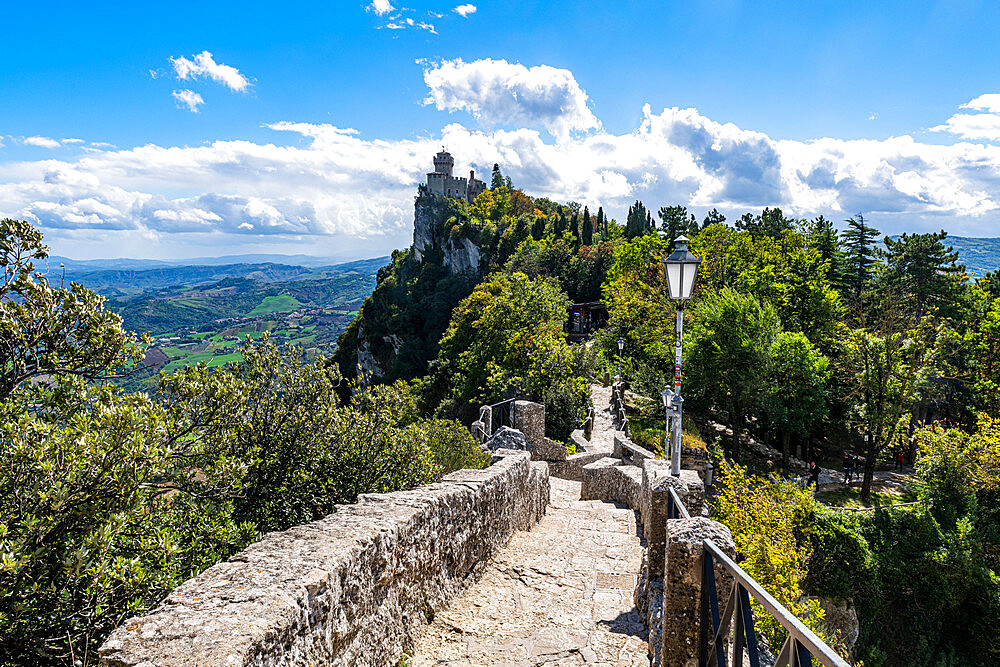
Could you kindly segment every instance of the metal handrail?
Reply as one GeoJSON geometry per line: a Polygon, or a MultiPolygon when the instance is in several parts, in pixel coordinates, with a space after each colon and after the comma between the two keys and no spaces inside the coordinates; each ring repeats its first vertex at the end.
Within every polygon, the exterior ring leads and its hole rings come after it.
{"type": "Polygon", "coordinates": [[[612,390],[611,401],[611,405],[613,412],[620,422],[620,429],[625,433],[627,437],[631,437],[631,430],[622,394],[620,388],[616,386],[612,390]]]}
{"type": "Polygon", "coordinates": [[[505,425],[513,428],[515,424],[515,408],[517,399],[511,398],[488,406],[491,410],[491,422],[489,426],[490,432],[490,436],[497,431],[500,427],[505,425]]]}
{"type": "Polygon", "coordinates": [[[668,487],[668,502],[667,515],[668,519],[678,519],[676,518],[690,519],[691,517],[685,506],[673,487],[668,487]]]}
{"type": "Polygon", "coordinates": [[[811,666],[813,656],[825,667],[851,667],[845,661],[724,553],[710,538],[703,539],[702,615],[701,665],[708,667],[725,667],[727,663],[724,648],[725,638],[728,634],[730,621],[735,614],[736,635],[733,652],[734,665],[743,665],[743,654],[746,647],[752,667],[758,667],[760,662],[750,601],[751,594],[788,632],[788,637],[778,655],[773,667],[796,667],[811,666]],[[714,564],[717,560],[734,579],[733,589],[724,611],[720,616],[715,581],[714,564]]]}

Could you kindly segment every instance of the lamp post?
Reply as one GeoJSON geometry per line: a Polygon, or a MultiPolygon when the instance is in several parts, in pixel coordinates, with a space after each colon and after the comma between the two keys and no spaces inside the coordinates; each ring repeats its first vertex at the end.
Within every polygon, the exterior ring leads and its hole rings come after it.
{"type": "Polygon", "coordinates": [[[617,342],[619,353],[618,376],[620,382],[622,378],[621,370],[622,362],[622,356],[624,344],[623,338],[618,338],[617,342]]]}
{"type": "Polygon", "coordinates": [[[682,415],[681,378],[683,318],[684,304],[691,298],[701,260],[688,250],[689,239],[682,235],[675,240],[673,253],[663,259],[665,277],[668,284],[670,298],[677,302],[676,317],[675,368],[673,393],[668,397],[669,391],[665,390],[663,394],[664,405],[668,415],[668,421],[672,421],[672,426],[669,430],[668,437],[671,472],[672,476],[679,476],[680,470],[682,415]]]}

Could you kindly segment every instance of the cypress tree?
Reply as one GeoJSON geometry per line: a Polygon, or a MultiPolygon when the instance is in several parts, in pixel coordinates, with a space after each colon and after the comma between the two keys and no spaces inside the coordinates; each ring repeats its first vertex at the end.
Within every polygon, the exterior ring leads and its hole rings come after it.
{"type": "Polygon", "coordinates": [[[593,244],[593,224],[590,217],[589,210],[585,205],[584,209],[582,223],[582,233],[581,237],[582,245],[589,246],[593,244]]]}

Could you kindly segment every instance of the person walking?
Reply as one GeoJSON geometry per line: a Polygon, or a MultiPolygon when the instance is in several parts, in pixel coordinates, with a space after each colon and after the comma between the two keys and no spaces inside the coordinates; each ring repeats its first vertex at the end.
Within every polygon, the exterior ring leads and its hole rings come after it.
{"type": "Polygon", "coordinates": [[[904,456],[902,451],[899,451],[896,458],[896,470],[902,473],[904,465],[904,456]]]}
{"type": "Polygon", "coordinates": [[[853,469],[853,460],[850,452],[845,451],[843,460],[844,482],[845,485],[849,484],[851,480],[851,476],[853,469]]]}
{"type": "Polygon", "coordinates": [[[808,475],[808,481],[807,486],[812,485],[818,488],[818,483],[820,472],[820,468],[814,461],[810,463],[808,475]]]}
{"type": "Polygon", "coordinates": [[[864,466],[864,459],[860,455],[856,454],[853,456],[852,467],[852,476],[860,481],[862,477],[864,466]]]}

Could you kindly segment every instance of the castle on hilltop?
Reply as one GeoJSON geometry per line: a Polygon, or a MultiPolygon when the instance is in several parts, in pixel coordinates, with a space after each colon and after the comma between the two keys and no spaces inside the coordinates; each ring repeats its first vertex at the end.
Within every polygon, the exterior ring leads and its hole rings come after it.
{"type": "Polygon", "coordinates": [[[484,182],[475,178],[474,170],[470,170],[468,179],[453,176],[454,159],[450,153],[443,149],[434,156],[434,171],[427,174],[427,187],[431,193],[456,198],[464,198],[470,203],[487,188],[484,182]]]}

